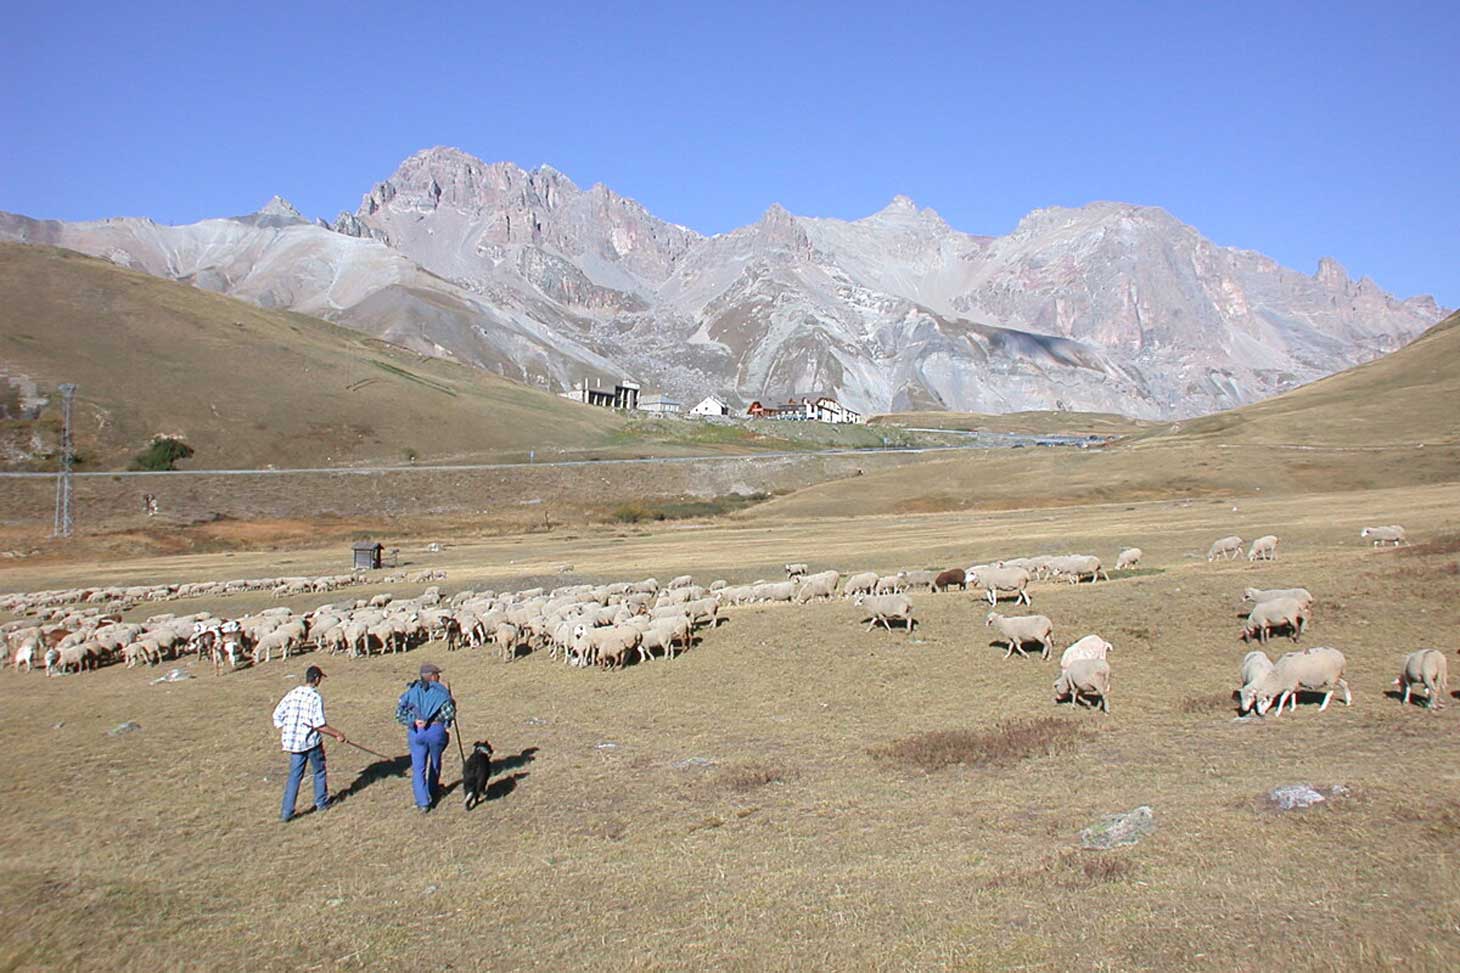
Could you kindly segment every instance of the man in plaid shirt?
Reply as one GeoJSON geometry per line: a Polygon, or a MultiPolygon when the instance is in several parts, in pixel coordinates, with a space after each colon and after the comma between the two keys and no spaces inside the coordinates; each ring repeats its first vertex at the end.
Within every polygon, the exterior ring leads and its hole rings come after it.
{"type": "Polygon", "coordinates": [[[321,813],[329,808],[325,755],[320,734],[328,734],[341,743],[347,742],[345,735],[326,723],[322,697],[317,689],[325,674],[318,666],[309,666],[305,674],[305,684],[292,689],[278,704],[273,714],[273,723],[281,732],[283,751],[290,754],[290,765],[281,808],[281,821],[291,821],[306,763],[312,765],[314,773],[315,807],[321,813]]]}

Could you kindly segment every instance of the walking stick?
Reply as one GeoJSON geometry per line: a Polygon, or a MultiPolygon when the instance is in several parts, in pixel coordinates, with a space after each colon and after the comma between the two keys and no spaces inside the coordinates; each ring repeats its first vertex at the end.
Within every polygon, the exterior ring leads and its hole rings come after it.
{"type": "MultiPolygon", "coordinates": [[[[455,715],[456,733],[455,735],[463,768],[466,759],[461,737],[462,733],[459,711],[455,715]]],[[[455,702],[454,697],[448,682],[445,686],[452,695],[453,704],[455,702]]]]}
{"type": "Polygon", "coordinates": [[[346,745],[350,746],[376,757],[387,760],[395,759],[382,754],[347,739],[344,741],[346,745]]]}

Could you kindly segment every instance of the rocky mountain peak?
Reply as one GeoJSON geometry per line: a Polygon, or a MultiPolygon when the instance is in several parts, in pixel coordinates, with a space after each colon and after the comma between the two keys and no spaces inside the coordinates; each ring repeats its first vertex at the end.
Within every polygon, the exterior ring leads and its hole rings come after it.
{"type": "Polygon", "coordinates": [[[1324,256],[1319,261],[1315,279],[1319,283],[1326,286],[1338,288],[1344,288],[1350,283],[1350,279],[1344,267],[1335,258],[1324,256]]]}

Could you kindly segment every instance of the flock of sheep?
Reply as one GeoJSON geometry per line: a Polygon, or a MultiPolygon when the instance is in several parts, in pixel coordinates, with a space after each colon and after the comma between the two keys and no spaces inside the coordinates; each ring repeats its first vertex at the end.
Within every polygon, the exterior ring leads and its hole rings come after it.
{"type": "MultiPolygon", "coordinates": [[[[503,661],[542,650],[571,666],[611,669],[673,657],[691,646],[701,628],[716,628],[732,606],[848,599],[869,628],[917,625],[910,591],[982,590],[989,606],[984,625],[1005,645],[1005,659],[1035,644],[1046,661],[1054,650],[1054,624],[1044,614],[1005,615],[997,611],[1001,598],[1030,606],[1033,581],[1095,582],[1110,577],[1097,555],[1013,557],[944,571],[908,570],[889,575],[810,570],[805,563],[786,564],[785,579],[733,586],[720,579],[703,588],[686,575],[661,586],[656,579],[499,592],[465,590],[446,600],[434,585],[415,598],[397,600],[390,594],[327,604],[303,613],[282,606],[228,619],[208,613],[154,615],[141,622],[124,622],[118,609],[175,598],[271,590],[277,598],[335,590],[365,581],[362,574],[19,593],[0,598],[0,610],[27,616],[0,627],[6,641],[6,659],[17,672],[43,665],[48,675],[79,671],[117,662],[130,668],[192,653],[211,660],[217,673],[311,649],[354,657],[401,652],[428,641],[444,641],[449,650],[491,645],[503,661]]],[[[1276,701],[1276,716],[1303,691],[1324,693],[1320,713],[1338,690],[1351,702],[1342,653],[1329,646],[1288,653],[1274,662],[1261,650],[1249,652],[1241,665],[1240,711],[1265,715],[1276,701]]],[[[1109,712],[1111,642],[1089,633],[1063,649],[1054,686],[1056,702],[1087,703],[1109,712]]],[[[1262,642],[1283,631],[1298,642],[1310,623],[1314,597],[1305,589],[1248,589],[1244,599],[1253,604],[1239,637],[1262,642]]],[[[1408,702],[1412,688],[1423,688],[1430,708],[1438,708],[1449,684],[1446,659],[1437,649],[1410,653],[1396,682],[1408,702]]],[[[1379,545],[1405,543],[1405,530],[1397,526],[1363,528],[1361,535],[1379,545]]],[[[1207,560],[1240,556],[1245,541],[1233,535],[1212,543],[1207,560]]],[[[1246,554],[1251,561],[1276,559],[1278,537],[1269,534],[1254,541],[1246,554]]],[[[1126,548],[1116,557],[1115,570],[1130,570],[1143,558],[1140,548],[1126,548]]],[[[444,579],[444,573],[427,571],[385,579],[420,583],[444,579]]]]}

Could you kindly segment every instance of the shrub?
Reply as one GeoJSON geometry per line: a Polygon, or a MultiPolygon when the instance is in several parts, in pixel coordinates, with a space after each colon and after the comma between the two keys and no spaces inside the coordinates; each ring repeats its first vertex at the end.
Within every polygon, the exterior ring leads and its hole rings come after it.
{"type": "Polygon", "coordinates": [[[188,458],[194,455],[194,450],[184,442],[176,438],[160,436],[154,439],[147,449],[137,454],[128,469],[142,471],[170,471],[176,468],[174,464],[179,460],[188,458]]]}

